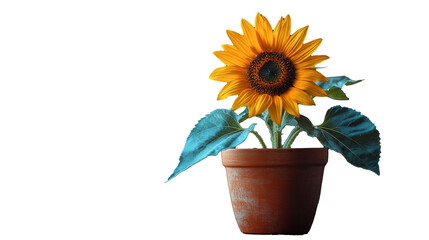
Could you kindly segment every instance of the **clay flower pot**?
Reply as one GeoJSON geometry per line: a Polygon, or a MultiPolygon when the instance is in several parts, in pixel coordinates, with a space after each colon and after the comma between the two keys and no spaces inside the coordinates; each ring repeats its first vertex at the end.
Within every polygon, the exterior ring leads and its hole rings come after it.
{"type": "Polygon", "coordinates": [[[301,149],[230,149],[222,152],[222,162],[226,169],[231,201],[238,226],[243,233],[260,234],[283,234],[298,235],[308,233],[312,224],[319,200],[324,169],[328,158],[328,148],[303,148],[301,149]]]}

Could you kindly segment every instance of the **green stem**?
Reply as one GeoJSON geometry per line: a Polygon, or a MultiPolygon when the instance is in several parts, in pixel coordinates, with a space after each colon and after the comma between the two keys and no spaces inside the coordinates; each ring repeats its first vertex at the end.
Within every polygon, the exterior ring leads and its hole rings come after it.
{"type": "Polygon", "coordinates": [[[279,124],[273,123],[273,127],[272,142],[272,148],[281,148],[281,132],[279,124]]]}
{"type": "Polygon", "coordinates": [[[268,114],[265,118],[265,120],[264,120],[267,127],[268,128],[271,140],[273,139],[273,129],[270,125],[268,121],[269,121],[269,117],[268,114]]]}
{"type": "Polygon", "coordinates": [[[296,126],[291,132],[285,142],[283,146],[283,148],[291,148],[291,146],[294,141],[299,134],[299,133],[303,131],[303,129],[302,129],[298,126],[296,126]]]}
{"type": "Polygon", "coordinates": [[[259,134],[260,133],[258,133],[255,131],[251,131],[251,133],[253,133],[259,141],[262,146],[262,148],[265,148],[263,149],[267,148],[265,143],[264,142],[262,138],[259,134]]]}

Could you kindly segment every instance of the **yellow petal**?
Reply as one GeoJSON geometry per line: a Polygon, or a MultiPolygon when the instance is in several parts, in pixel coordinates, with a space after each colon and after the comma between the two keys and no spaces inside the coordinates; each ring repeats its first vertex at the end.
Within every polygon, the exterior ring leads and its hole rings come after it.
{"type": "Polygon", "coordinates": [[[311,81],[303,81],[295,80],[295,81],[293,84],[294,87],[302,90],[308,93],[313,96],[323,97],[327,96],[327,93],[321,88],[318,85],[311,81]]]}
{"type": "MultiPolygon", "coordinates": [[[[255,101],[255,104],[254,115],[257,115],[263,112],[269,107],[270,107],[273,101],[272,96],[268,94],[260,94],[255,101]]],[[[249,117],[252,117],[253,115],[251,116],[249,113],[249,117]]]]}
{"type": "Polygon", "coordinates": [[[252,98],[250,100],[248,104],[249,112],[249,117],[252,117],[256,115],[255,112],[255,101],[258,97],[258,94],[254,94],[252,98]]]}
{"type": "Polygon", "coordinates": [[[278,33],[281,28],[283,24],[284,19],[282,16],[279,21],[277,23],[273,31],[273,32],[275,39],[278,35],[278,33]]]}
{"type": "Polygon", "coordinates": [[[312,54],[313,54],[320,45],[322,41],[323,40],[319,38],[302,45],[302,46],[299,51],[294,54],[291,58],[295,64],[299,63],[306,59],[312,54]]]}
{"type": "Polygon", "coordinates": [[[295,71],[296,75],[296,79],[298,80],[307,81],[318,81],[316,82],[328,81],[328,79],[316,70],[314,69],[299,69],[295,71]]]}
{"type": "Polygon", "coordinates": [[[233,31],[227,30],[227,34],[233,44],[242,54],[246,55],[246,57],[250,58],[254,58],[256,55],[248,46],[244,38],[241,34],[238,33],[233,31]]]}
{"type": "Polygon", "coordinates": [[[297,102],[293,100],[293,99],[289,97],[288,92],[286,92],[282,94],[281,97],[283,101],[283,107],[285,110],[287,112],[292,115],[296,117],[299,117],[300,115],[298,107],[297,102]]]}
{"type": "Polygon", "coordinates": [[[294,87],[290,87],[288,91],[286,92],[289,98],[293,99],[293,101],[303,105],[315,105],[314,101],[313,100],[308,94],[301,90],[294,87]]]}
{"type": "Polygon", "coordinates": [[[275,123],[280,125],[281,123],[283,108],[283,101],[281,97],[276,95],[274,96],[273,97],[273,102],[269,108],[268,107],[269,114],[271,118],[275,123]]]}
{"type": "Polygon", "coordinates": [[[226,66],[215,69],[210,75],[209,78],[213,80],[224,82],[229,82],[235,80],[241,80],[245,81],[247,72],[244,68],[236,66],[226,66]]]}
{"type": "Polygon", "coordinates": [[[244,106],[249,105],[250,100],[257,94],[254,90],[250,89],[244,89],[239,95],[234,102],[232,108],[232,110],[235,110],[239,108],[244,106]]]}
{"type": "Polygon", "coordinates": [[[277,44],[280,32],[283,31],[283,25],[284,19],[282,16],[279,21],[277,23],[273,31],[274,41],[273,51],[277,51],[278,52],[277,44]]]}
{"type": "Polygon", "coordinates": [[[214,55],[218,58],[225,64],[229,66],[239,66],[244,68],[248,66],[249,64],[249,63],[240,57],[238,56],[240,55],[235,54],[231,51],[216,51],[215,50],[214,55]]]}
{"type": "Polygon", "coordinates": [[[244,19],[242,19],[241,24],[243,30],[244,38],[248,43],[248,44],[254,53],[257,54],[262,52],[262,50],[257,39],[256,32],[255,28],[247,21],[244,19]]]}
{"type": "Polygon", "coordinates": [[[314,55],[307,58],[301,62],[297,64],[296,63],[296,68],[308,68],[313,67],[322,62],[328,59],[329,59],[329,57],[325,55],[314,55]]]}
{"type": "Polygon", "coordinates": [[[248,57],[240,52],[235,46],[227,44],[223,44],[222,47],[225,51],[226,52],[231,54],[235,56],[241,60],[246,65],[243,67],[247,68],[250,64],[250,63],[253,59],[248,57]]]}
{"type": "Polygon", "coordinates": [[[287,57],[291,57],[296,52],[300,49],[306,36],[308,28],[308,26],[306,26],[298,30],[289,38],[287,46],[284,52],[285,53],[287,57]]]}
{"type": "Polygon", "coordinates": [[[274,51],[281,52],[283,52],[287,45],[287,42],[290,35],[291,27],[291,22],[290,17],[288,14],[285,19],[283,18],[279,21],[274,32],[274,36],[275,44],[274,51]]]}
{"type": "Polygon", "coordinates": [[[273,31],[271,26],[268,20],[263,16],[259,13],[258,13],[255,20],[255,24],[257,36],[258,41],[263,51],[271,51],[271,49],[273,45],[273,31]]]}
{"type": "Polygon", "coordinates": [[[233,82],[228,82],[222,89],[219,93],[218,95],[218,99],[216,100],[223,100],[231,96],[240,94],[244,89],[247,89],[251,87],[247,81],[231,81],[233,82]]]}

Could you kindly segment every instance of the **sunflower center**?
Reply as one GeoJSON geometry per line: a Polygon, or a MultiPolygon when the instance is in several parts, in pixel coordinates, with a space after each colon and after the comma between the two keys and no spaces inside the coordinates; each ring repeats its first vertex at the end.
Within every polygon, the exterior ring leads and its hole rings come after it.
{"type": "Polygon", "coordinates": [[[282,70],[281,69],[279,65],[274,61],[268,61],[260,68],[259,73],[259,78],[263,81],[267,82],[268,83],[272,83],[276,82],[281,75],[282,70]]]}
{"type": "Polygon", "coordinates": [[[263,52],[256,57],[250,64],[247,74],[247,80],[249,81],[251,88],[260,94],[280,95],[288,90],[292,86],[296,76],[295,71],[296,70],[291,60],[281,53],[275,52],[263,52]]]}

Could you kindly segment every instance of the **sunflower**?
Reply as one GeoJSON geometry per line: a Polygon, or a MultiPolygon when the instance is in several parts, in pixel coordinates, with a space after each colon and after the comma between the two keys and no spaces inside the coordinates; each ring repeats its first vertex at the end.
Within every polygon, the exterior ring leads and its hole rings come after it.
{"type": "Polygon", "coordinates": [[[256,17],[254,28],[247,20],[242,19],[241,24],[243,35],[233,31],[227,30],[227,34],[233,45],[226,44],[222,45],[223,51],[214,52],[215,56],[221,60],[226,66],[215,69],[210,75],[210,79],[227,83],[218,95],[218,101],[234,95],[238,95],[232,106],[232,111],[248,105],[250,118],[267,110],[274,123],[281,124],[283,109],[292,116],[300,117],[298,104],[307,105],[316,105],[310,96],[327,96],[326,92],[321,89],[314,81],[327,81],[327,78],[317,71],[314,66],[330,57],[323,55],[312,55],[321,43],[321,38],[303,44],[309,26],[301,28],[291,35],[291,21],[289,15],[281,18],[273,30],[269,22],[265,17],[258,13],[256,17]]]}

